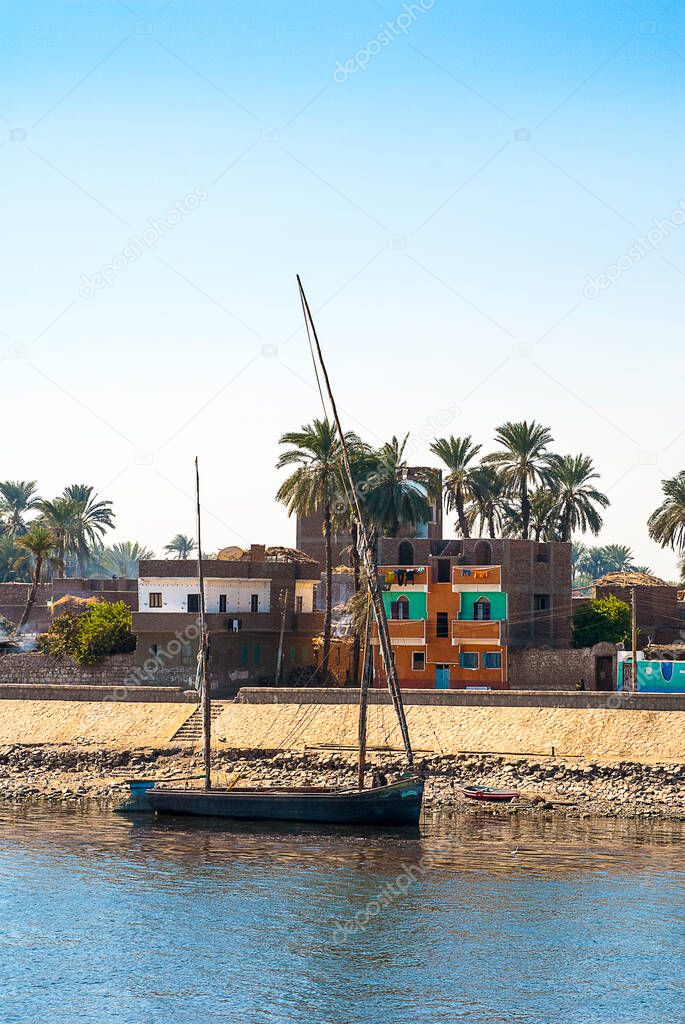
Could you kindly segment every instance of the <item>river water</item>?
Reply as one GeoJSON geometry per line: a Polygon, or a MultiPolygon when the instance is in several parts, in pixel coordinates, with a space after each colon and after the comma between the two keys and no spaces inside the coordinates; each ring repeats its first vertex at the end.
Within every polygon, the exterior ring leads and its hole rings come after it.
{"type": "Polygon", "coordinates": [[[534,821],[476,815],[430,821],[416,835],[235,825],[227,828],[120,817],[107,812],[0,807],[0,1023],[115,1024],[428,1024],[454,1022],[531,1024],[660,1023],[685,1021],[685,833],[677,826],[592,821],[534,821]]]}

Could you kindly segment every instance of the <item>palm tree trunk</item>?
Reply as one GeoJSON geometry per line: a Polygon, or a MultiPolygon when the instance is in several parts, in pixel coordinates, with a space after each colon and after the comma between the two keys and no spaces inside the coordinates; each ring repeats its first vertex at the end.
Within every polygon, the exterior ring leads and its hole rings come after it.
{"type": "Polygon", "coordinates": [[[571,540],[570,519],[570,511],[567,505],[564,509],[561,521],[561,527],[560,531],[561,535],[561,540],[567,542],[571,540]]]}
{"type": "Polygon", "coordinates": [[[331,513],[330,504],[325,503],[323,519],[323,531],[325,547],[325,569],[326,583],[325,606],[322,659],[322,679],[325,685],[328,679],[332,624],[332,547],[331,524],[331,513]]]}
{"type": "Polygon", "coordinates": [[[528,487],[527,478],[524,474],[521,481],[520,495],[521,503],[522,537],[525,541],[529,539],[530,505],[528,494],[528,487]]]}
{"type": "Polygon", "coordinates": [[[457,486],[455,493],[455,501],[459,525],[463,538],[469,538],[470,534],[468,524],[465,516],[463,494],[460,482],[457,486]]]}
{"type": "Polygon", "coordinates": [[[488,516],[488,525],[489,535],[490,539],[495,539],[496,535],[494,517],[492,511],[488,516]]]}
{"type": "Polygon", "coordinates": [[[37,555],[33,578],[27,596],[25,608],[18,626],[20,632],[28,621],[35,601],[39,582],[42,565],[42,558],[37,555]]]}
{"type": "MultiPolygon", "coordinates": [[[[352,553],[352,562],[354,577],[354,591],[356,595],[359,592],[361,583],[360,561],[358,547],[358,531],[356,522],[353,521],[351,525],[352,553]]],[[[359,685],[359,680],[361,649],[361,638],[358,630],[355,629],[353,642],[352,663],[352,681],[353,685],[359,685]]]]}

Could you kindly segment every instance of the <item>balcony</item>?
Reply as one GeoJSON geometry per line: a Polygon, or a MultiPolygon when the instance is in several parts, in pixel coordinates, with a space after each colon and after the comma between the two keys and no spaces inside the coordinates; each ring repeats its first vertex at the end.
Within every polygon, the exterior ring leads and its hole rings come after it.
{"type": "Polygon", "coordinates": [[[502,640],[502,620],[453,620],[452,625],[452,645],[458,645],[464,643],[495,643],[500,644],[502,640]]]}
{"type": "Polygon", "coordinates": [[[501,591],[501,566],[469,566],[453,565],[452,570],[452,590],[456,592],[463,591],[501,591]]]}
{"type": "MultiPolygon", "coordinates": [[[[422,619],[405,620],[387,619],[391,646],[410,646],[425,645],[426,639],[426,621],[422,619]]],[[[377,627],[374,622],[372,638],[372,643],[378,644],[378,636],[377,627]]]]}
{"type": "Polygon", "coordinates": [[[427,592],[429,580],[429,567],[423,566],[389,565],[384,565],[378,568],[383,591],[406,591],[427,592]],[[394,573],[395,581],[387,581],[386,577],[394,573]]]}

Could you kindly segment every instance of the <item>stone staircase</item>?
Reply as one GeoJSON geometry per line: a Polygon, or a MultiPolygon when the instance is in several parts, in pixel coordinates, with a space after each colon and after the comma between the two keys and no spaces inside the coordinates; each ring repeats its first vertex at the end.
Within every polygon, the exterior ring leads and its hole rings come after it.
{"type": "MultiPolygon", "coordinates": [[[[187,719],[173,735],[170,742],[177,741],[191,743],[199,743],[202,738],[202,709],[199,704],[191,716],[187,719]]],[[[232,702],[228,701],[213,701],[211,707],[211,719],[213,723],[222,712],[225,706],[232,702]]]]}

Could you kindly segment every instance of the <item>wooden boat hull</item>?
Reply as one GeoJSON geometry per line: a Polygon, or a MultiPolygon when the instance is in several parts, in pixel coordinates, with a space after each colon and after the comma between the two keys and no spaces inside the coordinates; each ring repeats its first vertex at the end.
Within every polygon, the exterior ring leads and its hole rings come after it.
{"type": "Polygon", "coordinates": [[[482,787],[465,787],[460,790],[464,796],[470,799],[478,800],[486,802],[510,802],[518,798],[519,795],[517,791],[498,790],[493,788],[482,787]]]}
{"type": "Polygon", "coordinates": [[[280,790],[234,789],[230,790],[149,789],[145,795],[151,810],[159,814],[198,816],[239,820],[309,822],[334,824],[396,826],[418,826],[421,810],[423,791],[423,780],[413,777],[390,785],[361,791],[340,791],[308,789],[280,790]]]}

